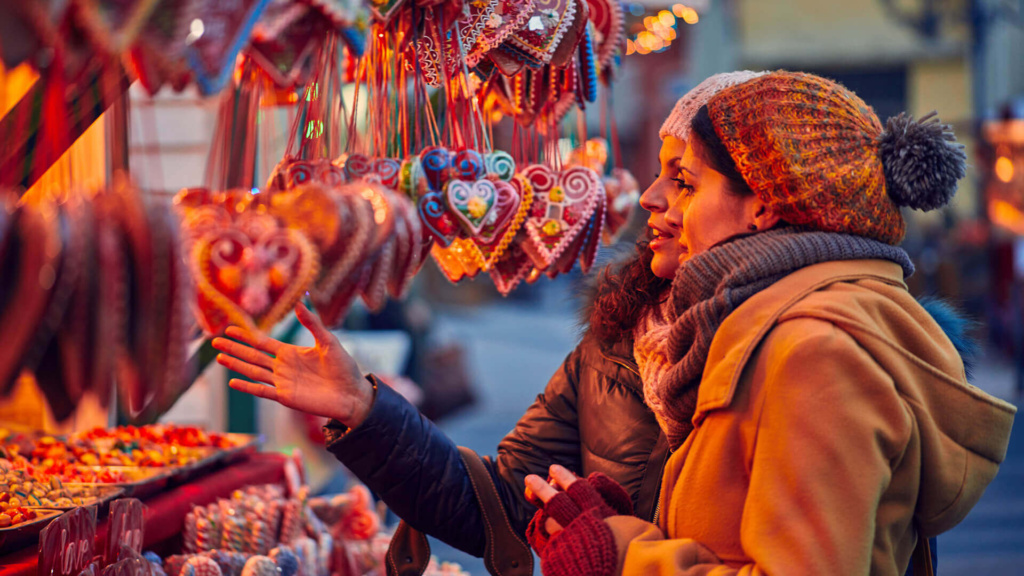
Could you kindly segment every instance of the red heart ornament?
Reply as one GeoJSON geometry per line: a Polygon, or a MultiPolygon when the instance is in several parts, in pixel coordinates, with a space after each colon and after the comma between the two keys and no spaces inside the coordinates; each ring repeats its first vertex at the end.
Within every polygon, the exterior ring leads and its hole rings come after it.
{"type": "Polygon", "coordinates": [[[489,53],[498,48],[513,33],[523,27],[533,8],[534,0],[500,0],[497,9],[490,13],[485,19],[483,29],[466,56],[466,62],[469,67],[475,67],[489,53]]]}
{"type": "Polygon", "coordinates": [[[480,239],[476,241],[484,260],[484,269],[490,271],[496,262],[500,259],[520,230],[528,214],[533,198],[532,188],[522,176],[516,175],[509,185],[513,188],[516,206],[515,212],[503,231],[495,224],[493,233],[488,226],[483,232],[480,239]]]}
{"type": "Polygon", "coordinates": [[[476,237],[480,235],[482,229],[494,214],[498,198],[498,194],[495,184],[488,180],[480,180],[473,182],[468,182],[461,180],[452,180],[447,184],[445,197],[449,214],[453,215],[462,226],[465,232],[472,237],[476,237]]]}
{"type": "Polygon", "coordinates": [[[505,44],[519,55],[535,63],[543,65],[550,63],[553,55],[574,20],[576,9],[575,0],[535,0],[533,8],[523,27],[516,31],[505,44]]]}
{"type": "Polygon", "coordinates": [[[319,271],[319,259],[313,244],[299,231],[280,228],[271,230],[254,239],[236,226],[208,234],[194,244],[191,262],[198,290],[200,323],[209,335],[219,335],[231,323],[253,330],[267,331],[288,314],[313,281],[319,271]]]}
{"type": "Polygon", "coordinates": [[[604,191],[599,177],[594,171],[581,167],[573,167],[557,174],[546,166],[534,164],[524,169],[521,174],[532,186],[534,197],[529,217],[524,225],[527,235],[522,248],[530,255],[538,269],[545,270],[562,255],[581,231],[585,230],[599,198],[603,199],[604,191]]]}
{"type": "Polygon", "coordinates": [[[506,251],[494,264],[490,271],[490,275],[497,289],[503,296],[507,296],[519,283],[529,275],[534,266],[528,254],[523,250],[522,245],[526,240],[525,232],[521,230],[511,243],[506,251]]]}

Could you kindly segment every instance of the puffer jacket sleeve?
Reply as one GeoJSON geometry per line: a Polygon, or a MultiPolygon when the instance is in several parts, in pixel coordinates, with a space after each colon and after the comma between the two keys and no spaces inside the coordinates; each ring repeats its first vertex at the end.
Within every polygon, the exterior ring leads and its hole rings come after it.
{"type": "MultiPolygon", "coordinates": [[[[369,415],[361,425],[351,430],[333,419],[325,428],[327,449],[375,493],[399,516],[415,528],[467,553],[481,557],[485,547],[483,519],[466,469],[455,444],[435,425],[402,397],[378,380],[377,393],[369,415]]],[[[550,380],[546,388],[499,446],[497,459],[483,458],[514,528],[523,535],[535,508],[525,500],[523,478],[530,473],[546,475],[549,464],[558,463],[578,469],[580,451],[575,407],[580,351],[577,346],[550,380]]]]}

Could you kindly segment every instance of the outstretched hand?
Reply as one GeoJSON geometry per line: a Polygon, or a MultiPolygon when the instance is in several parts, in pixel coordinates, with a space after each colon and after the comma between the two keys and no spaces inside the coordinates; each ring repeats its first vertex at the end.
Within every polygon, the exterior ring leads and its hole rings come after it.
{"type": "Polygon", "coordinates": [[[214,339],[211,345],[222,353],[217,356],[218,363],[256,382],[232,378],[228,385],[239,391],[275,401],[285,406],[308,413],[335,419],[351,428],[358,426],[368,415],[373,399],[373,387],[359,371],[355,362],[317,316],[299,302],[294,310],[301,324],[311,332],[316,344],[311,347],[302,347],[284,343],[264,335],[235,326],[227,328],[226,335],[235,340],[219,337],[214,339]]]}

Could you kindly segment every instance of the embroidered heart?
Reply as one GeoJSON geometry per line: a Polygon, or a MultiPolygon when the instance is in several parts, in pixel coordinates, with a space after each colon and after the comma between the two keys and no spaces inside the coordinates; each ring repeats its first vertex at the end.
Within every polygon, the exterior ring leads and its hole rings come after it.
{"type": "Polygon", "coordinates": [[[458,233],[458,225],[453,217],[445,208],[445,198],[441,192],[431,191],[420,196],[417,202],[417,210],[422,224],[441,248],[449,246],[458,233]]]}
{"type": "Polygon", "coordinates": [[[504,45],[514,50],[520,55],[536,64],[543,65],[548,64],[566,32],[574,21],[576,5],[574,0],[535,0],[533,8],[524,26],[513,34],[504,45]]]}
{"type": "Polygon", "coordinates": [[[461,180],[453,180],[448,183],[445,197],[450,212],[463,227],[467,234],[473,237],[478,236],[489,218],[494,211],[498,196],[494,183],[488,180],[480,180],[471,183],[461,180]]]}
{"type": "Polygon", "coordinates": [[[579,233],[585,229],[594,210],[597,199],[604,197],[604,191],[600,179],[594,171],[581,167],[572,167],[556,175],[549,167],[534,164],[524,169],[522,174],[531,185],[534,192],[534,200],[525,227],[528,237],[523,248],[531,257],[538,269],[545,270],[567,249],[579,233]]]}
{"type": "Polygon", "coordinates": [[[295,230],[283,229],[270,230],[255,240],[238,228],[232,227],[209,234],[196,242],[193,248],[191,263],[198,290],[200,324],[209,335],[219,335],[230,324],[237,324],[250,329],[266,331],[287,315],[313,281],[319,270],[319,259],[313,244],[301,233],[295,230]]]}
{"type": "Polygon", "coordinates": [[[499,150],[484,155],[484,159],[487,175],[494,175],[497,179],[508,182],[511,181],[515,173],[516,163],[510,154],[504,151],[499,150]]]}
{"type": "Polygon", "coordinates": [[[437,191],[442,190],[450,175],[450,164],[451,156],[446,148],[437,146],[433,146],[425,149],[421,152],[420,157],[421,167],[429,185],[430,189],[437,191]]]}
{"type": "Polygon", "coordinates": [[[512,33],[523,27],[533,8],[534,0],[501,0],[496,10],[489,15],[484,24],[484,28],[472,47],[466,54],[466,62],[469,67],[475,67],[490,52],[498,48],[512,33]]]}

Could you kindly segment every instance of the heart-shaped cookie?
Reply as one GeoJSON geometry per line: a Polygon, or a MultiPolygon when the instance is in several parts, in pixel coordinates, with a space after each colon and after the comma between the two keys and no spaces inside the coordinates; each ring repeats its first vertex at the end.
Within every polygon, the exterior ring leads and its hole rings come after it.
{"type": "Polygon", "coordinates": [[[349,154],[345,160],[343,169],[345,177],[349,181],[359,180],[364,178],[373,172],[373,164],[371,160],[364,155],[360,154],[349,154]]]}
{"type": "Polygon", "coordinates": [[[534,0],[500,0],[496,9],[485,19],[483,29],[471,48],[466,55],[466,62],[469,67],[476,67],[486,55],[500,46],[513,33],[523,27],[533,8],[534,0]]]}
{"type": "Polygon", "coordinates": [[[529,217],[524,226],[528,236],[522,248],[530,255],[538,269],[545,270],[567,249],[579,233],[587,227],[598,199],[603,199],[604,193],[600,178],[594,171],[581,167],[572,167],[560,173],[556,173],[546,166],[534,164],[524,169],[521,174],[532,186],[534,197],[529,217]]]}
{"type": "Polygon", "coordinates": [[[399,180],[401,168],[401,162],[395,159],[389,158],[378,158],[372,162],[372,173],[376,174],[384,186],[391,189],[397,189],[399,185],[399,180]]]}
{"type": "Polygon", "coordinates": [[[530,272],[533,268],[532,260],[522,248],[522,244],[526,239],[525,230],[520,230],[519,234],[515,237],[503,255],[494,263],[489,272],[496,288],[503,296],[507,296],[530,272]]]}
{"type": "Polygon", "coordinates": [[[551,62],[552,56],[569,28],[574,22],[576,7],[575,0],[535,0],[533,8],[523,27],[516,31],[503,45],[512,49],[518,55],[538,65],[545,65],[551,62]]]}
{"type": "Polygon", "coordinates": [[[401,195],[396,195],[395,206],[403,227],[408,232],[395,236],[398,242],[394,269],[388,285],[389,292],[393,298],[403,298],[422,263],[423,250],[421,245],[423,236],[422,228],[414,207],[411,201],[401,195]]]}
{"type": "Polygon", "coordinates": [[[63,246],[56,215],[48,217],[35,207],[22,205],[9,216],[3,257],[0,261],[0,292],[6,295],[0,306],[0,328],[4,337],[4,346],[0,346],[0,394],[6,396],[14,385],[27,357],[38,356],[42,351],[41,347],[51,338],[57,325],[45,326],[44,321],[51,298],[56,287],[57,273],[61,262],[63,246]]]}
{"type": "MultiPolygon", "coordinates": [[[[445,197],[449,213],[455,216],[456,220],[461,224],[466,234],[473,238],[480,235],[482,229],[494,215],[498,197],[498,193],[493,182],[485,179],[472,182],[460,180],[453,180],[448,183],[445,197]]],[[[506,222],[514,211],[503,215],[506,222]]]]}
{"type": "MultiPolygon", "coordinates": [[[[503,194],[499,193],[498,213],[508,210],[515,204],[515,210],[510,221],[502,228],[498,226],[497,217],[494,224],[488,224],[481,233],[480,238],[475,240],[484,260],[484,270],[489,271],[500,258],[521,229],[526,218],[533,198],[532,190],[528,183],[521,177],[517,175],[508,185],[513,189],[514,194],[509,195],[508,206],[503,206],[503,194]]],[[[495,186],[501,191],[500,184],[506,183],[498,181],[495,186]]]]}
{"type": "Polygon", "coordinates": [[[437,244],[443,248],[449,246],[458,234],[459,229],[455,219],[445,208],[445,196],[441,192],[430,191],[418,197],[417,210],[422,224],[437,244]]]}
{"type": "Polygon", "coordinates": [[[484,155],[485,168],[488,176],[492,176],[497,179],[507,182],[511,181],[515,173],[516,163],[510,154],[504,151],[498,150],[484,155]]]}
{"type": "Polygon", "coordinates": [[[424,149],[420,155],[420,164],[430,189],[436,191],[442,190],[450,177],[451,169],[451,155],[446,148],[438,146],[432,146],[424,149]]]}
{"type": "Polygon", "coordinates": [[[625,34],[625,21],[623,9],[619,0],[587,0],[589,7],[589,18],[595,29],[593,40],[596,58],[601,70],[608,69],[616,52],[622,45],[625,34]]]}
{"type": "Polygon", "coordinates": [[[231,323],[253,330],[266,331],[287,315],[311,284],[319,271],[319,259],[313,244],[299,231],[281,228],[269,231],[254,240],[235,226],[212,233],[196,241],[192,251],[191,263],[197,286],[201,325],[209,335],[219,335],[231,323]]]}

